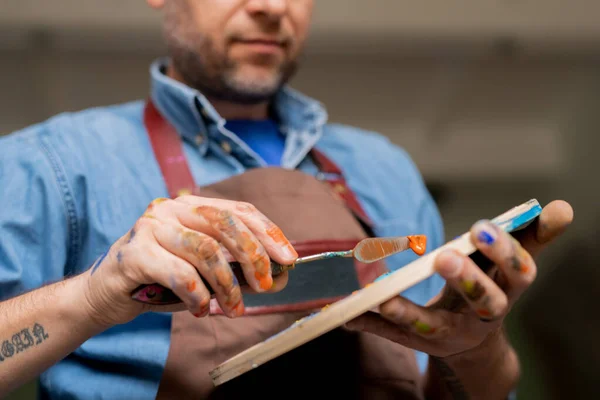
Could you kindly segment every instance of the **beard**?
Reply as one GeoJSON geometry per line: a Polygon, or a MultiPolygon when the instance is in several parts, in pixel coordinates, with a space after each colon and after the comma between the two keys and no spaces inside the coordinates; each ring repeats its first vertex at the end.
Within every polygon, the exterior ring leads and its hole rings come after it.
{"type": "MultiPolygon", "coordinates": [[[[187,85],[199,91],[206,96],[220,100],[243,104],[256,104],[264,102],[272,98],[291,78],[296,72],[298,63],[295,59],[291,60],[287,59],[272,69],[271,73],[261,78],[253,77],[247,77],[242,73],[243,65],[229,58],[226,54],[219,52],[210,38],[194,31],[192,22],[183,20],[186,13],[179,9],[168,14],[164,33],[171,64],[187,85]]],[[[270,60],[265,56],[262,60],[259,56],[253,62],[257,65],[268,65],[270,60]]]]}

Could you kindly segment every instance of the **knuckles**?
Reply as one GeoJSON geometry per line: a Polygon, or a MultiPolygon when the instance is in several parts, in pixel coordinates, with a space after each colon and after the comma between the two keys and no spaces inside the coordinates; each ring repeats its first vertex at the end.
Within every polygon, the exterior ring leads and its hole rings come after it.
{"type": "Polygon", "coordinates": [[[244,215],[248,215],[257,213],[257,209],[253,204],[246,202],[237,202],[235,208],[240,214],[244,215]]]}
{"type": "Polygon", "coordinates": [[[213,258],[216,253],[220,251],[220,246],[218,242],[214,239],[207,236],[200,240],[195,248],[195,251],[199,258],[206,260],[213,258]]]}
{"type": "Polygon", "coordinates": [[[400,298],[395,298],[391,300],[384,303],[380,306],[380,314],[385,318],[392,321],[396,322],[400,322],[402,319],[404,306],[400,302],[400,298]]]}

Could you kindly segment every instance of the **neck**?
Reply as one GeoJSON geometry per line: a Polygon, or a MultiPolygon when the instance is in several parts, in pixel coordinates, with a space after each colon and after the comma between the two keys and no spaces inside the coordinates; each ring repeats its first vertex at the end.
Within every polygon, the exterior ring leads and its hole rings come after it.
{"type": "MultiPolygon", "coordinates": [[[[265,102],[254,104],[243,104],[226,101],[214,98],[215,97],[205,96],[221,117],[227,120],[243,119],[256,120],[261,120],[269,117],[269,102],[265,102]]],[[[166,75],[182,83],[187,84],[179,72],[174,69],[171,63],[167,67],[166,75]]]]}

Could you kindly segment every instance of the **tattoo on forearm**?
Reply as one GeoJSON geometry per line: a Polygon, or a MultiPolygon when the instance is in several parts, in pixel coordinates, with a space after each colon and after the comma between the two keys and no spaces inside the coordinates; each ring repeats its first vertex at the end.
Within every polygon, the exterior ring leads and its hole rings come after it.
{"type": "Polygon", "coordinates": [[[441,379],[445,384],[453,399],[458,400],[469,400],[469,396],[464,387],[454,372],[444,361],[439,358],[435,357],[430,357],[430,361],[432,362],[439,374],[441,379]]]}
{"type": "Polygon", "coordinates": [[[49,337],[48,333],[46,333],[44,327],[37,322],[32,328],[26,328],[12,335],[10,339],[3,340],[0,346],[0,363],[17,354],[22,352],[31,347],[39,345],[49,337]]]}

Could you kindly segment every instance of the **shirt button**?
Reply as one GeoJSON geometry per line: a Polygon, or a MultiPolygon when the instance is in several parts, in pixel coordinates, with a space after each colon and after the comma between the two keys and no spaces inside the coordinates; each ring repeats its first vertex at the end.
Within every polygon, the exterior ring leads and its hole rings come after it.
{"type": "Polygon", "coordinates": [[[202,135],[197,135],[195,139],[195,142],[197,146],[199,146],[203,143],[204,139],[202,135]]]}
{"type": "Polygon", "coordinates": [[[231,146],[228,141],[224,141],[221,143],[221,147],[225,153],[230,154],[232,150],[231,146]]]}

